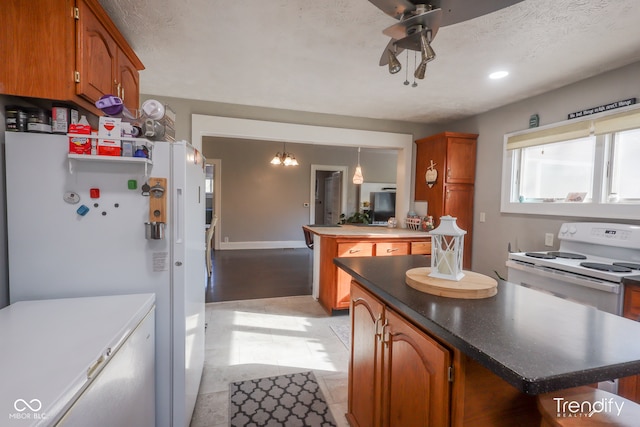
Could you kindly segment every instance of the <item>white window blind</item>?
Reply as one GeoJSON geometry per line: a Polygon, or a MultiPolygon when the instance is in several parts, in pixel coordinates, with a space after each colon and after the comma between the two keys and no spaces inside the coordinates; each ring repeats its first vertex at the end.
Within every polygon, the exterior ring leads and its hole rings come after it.
{"type": "Polygon", "coordinates": [[[507,141],[507,150],[511,150],[559,142],[582,138],[592,135],[599,135],[633,129],[640,128],[640,108],[635,109],[618,113],[602,115],[596,117],[575,122],[567,122],[554,126],[549,126],[542,129],[529,130],[508,136],[507,141]]]}

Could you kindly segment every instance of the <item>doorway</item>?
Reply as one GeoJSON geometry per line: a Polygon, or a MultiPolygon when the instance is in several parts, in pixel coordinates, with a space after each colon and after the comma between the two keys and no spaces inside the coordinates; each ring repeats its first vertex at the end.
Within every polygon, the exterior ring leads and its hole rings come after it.
{"type": "Polygon", "coordinates": [[[216,222],[212,248],[215,250],[220,250],[221,222],[221,159],[207,159],[205,168],[206,172],[205,184],[206,196],[206,224],[209,225],[214,215],[218,218],[216,222]]]}
{"type": "Polygon", "coordinates": [[[347,205],[348,188],[346,176],[348,176],[348,166],[326,165],[311,165],[311,183],[309,200],[312,202],[309,209],[310,215],[310,224],[337,224],[340,220],[340,215],[346,211],[347,205]],[[327,182],[331,187],[327,195],[327,182]]]}

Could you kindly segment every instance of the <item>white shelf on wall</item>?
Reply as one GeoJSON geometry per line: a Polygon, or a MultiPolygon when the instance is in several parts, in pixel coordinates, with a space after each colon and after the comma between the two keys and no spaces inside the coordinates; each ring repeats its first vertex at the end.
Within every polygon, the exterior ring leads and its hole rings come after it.
{"type": "MultiPolygon", "coordinates": [[[[144,175],[148,176],[149,167],[153,165],[151,158],[141,157],[126,157],[120,156],[98,155],[78,154],[70,153],[68,154],[69,166],[69,173],[73,175],[73,166],[75,161],[88,162],[109,163],[130,164],[134,165],[136,164],[144,166],[144,175]]],[[[152,157],[152,153],[154,142],[144,138],[118,137],[109,137],[109,139],[118,140],[123,140],[135,142],[139,145],[145,145],[149,151],[150,157],[152,157]]],[[[76,134],[66,134],[70,137],[78,137],[94,139],[99,139],[98,135],[76,134]]]]}

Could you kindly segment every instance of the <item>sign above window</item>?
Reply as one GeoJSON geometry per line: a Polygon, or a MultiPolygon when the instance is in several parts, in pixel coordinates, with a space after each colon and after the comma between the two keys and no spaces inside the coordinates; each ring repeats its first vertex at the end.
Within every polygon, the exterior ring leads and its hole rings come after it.
{"type": "Polygon", "coordinates": [[[573,119],[589,115],[603,112],[618,108],[627,107],[636,103],[636,97],[629,99],[618,101],[600,106],[587,109],[568,114],[568,119],[573,119]]]}

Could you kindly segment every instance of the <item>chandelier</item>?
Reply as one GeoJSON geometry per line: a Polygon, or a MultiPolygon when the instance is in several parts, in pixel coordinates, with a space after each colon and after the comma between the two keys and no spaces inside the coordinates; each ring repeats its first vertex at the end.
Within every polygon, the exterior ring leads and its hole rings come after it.
{"type": "Polygon", "coordinates": [[[286,143],[283,143],[283,149],[282,153],[278,152],[276,154],[273,158],[270,163],[274,165],[295,166],[300,165],[296,159],[294,154],[286,151],[286,143]]]}

